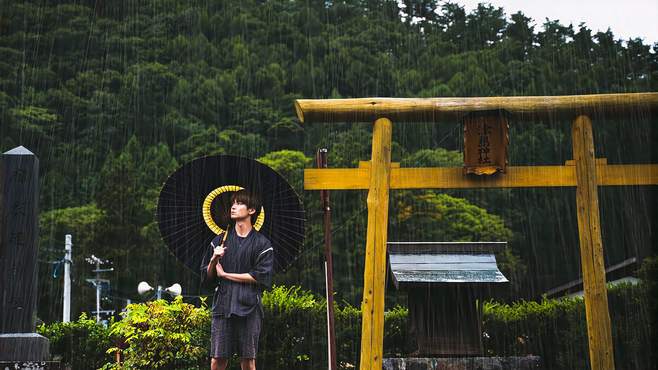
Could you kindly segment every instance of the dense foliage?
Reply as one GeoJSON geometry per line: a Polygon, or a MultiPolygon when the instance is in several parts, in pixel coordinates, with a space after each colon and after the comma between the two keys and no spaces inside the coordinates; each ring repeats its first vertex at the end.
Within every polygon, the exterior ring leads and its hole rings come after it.
{"type": "MultiPolygon", "coordinates": [[[[115,270],[104,307],[122,310],[141,280],[165,286],[177,280],[189,294],[199,294],[197,278],[175,261],[162,243],[153,215],[161,183],[178,166],[198,156],[226,153],[256,158],[284,174],[301,193],[301,169],[309,167],[316,148],[328,147],[330,167],[354,166],[369,158],[371,130],[367,124],[299,125],[292,104],[294,98],[387,96],[414,97],[571,94],[658,91],[658,45],[645,45],[642,39],[617,40],[611,31],[594,32],[585,25],[564,25],[549,19],[537,23],[520,13],[506,14],[503,8],[482,4],[470,13],[455,3],[430,1],[368,1],[223,0],[199,2],[177,0],[116,1],[56,1],[27,0],[0,5],[0,151],[22,144],[40,156],[41,262],[39,316],[47,322],[60,318],[62,279],[52,279],[49,262],[61,259],[64,233],[74,234],[74,313],[91,309],[94,291],[84,282],[91,274],[83,259],[93,253],[113,261],[115,270]]],[[[577,278],[580,264],[573,189],[517,189],[505,190],[398,192],[391,201],[389,240],[449,241],[460,240],[509,240],[509,248],[498,257],[504,272],[511,280],[510,297],[536,298],[547,289],[577,278]]],[[[603,238],[608,265],[650,254],[657,234],[651,217],[655,204],[654,188],[600,188],[603,238]]],[[[361,298],[366,217],[364,192],[333,192],[332,201],[337,299],[356,305],[361,298]]],[[[459,166],[462,146],[461,126],[457,122],[441,126],[416,123],[394,128],[393,159],[405,166],[459,166]]],[[[595,123],[596,154],[612,163],[658,163],[650,147],[656,140],[655,119],[638,113],[626,120],[595,123]]],[[[570,122],[548,120],[539,122],[511,122],[510,162],[514,164],[560,164],[571,158],[570,122]]],[[[298,284],[317,293],[323,291],[321,214],[316,193],[302,193],[307,209],[307,240],[303,253],[287,273],[276,276],[279,283],[298,284]]],[[[391,291],[389,308],[399,301],[391,291]]]]}
{"type": "MultiPolygon", "coordinates": [[[[584,302],[581,297],[561,300],[524,301],[509,305],[492,302],[486,303],[484,314],[485,346],[489,354],[523,355],[528,353],[541,354],[543,362],[547,369],[589,369],[587,333],[584,302]]],[[[626,369],[648,369],[653,367],[651,336],[655,319],[650,318],[651,312],[648,306],[647,286],[617,285],[608,290],[608,298],[611,309],[611,317],[615,363],[626,369]]]]}
{"type": "MultiPolygon", "coordinates": [[[[123,321],[114,323],[109,331],[82,316],[79,321],[67,324],[57,323],[40,327],[40,332],[51,339],[54,353],[77,369],[95,369],[106,363],[105,368],[121,368],[114,360],[102,354],[112,346],[110,353],[121,347],[123,368],[140,369],[194,369],[207,367],[207,353],[209,346],[209,312],[207,308],[196,308],[178,298],[169,304],[163,300],[141,304],[132,304],[123,321]],[[77,330],[83,325],[87,331],[77,330]],[[84,357],[85,353],[97,355],[84,357]]],[[[587,369],[587,341],[584,305],[581,297],[563,300],[521,301],[510,305],[493,301],[486,302],[484,306],[483,343],[486,354],[494,356],[521,356],[529,354],[541,355],[545,369],[556,370],[587,369]]],[[[263,296],[265,316],[258,363],[268,369],[314,369],[326,366],[326,301],[298,287],[278,286],[263,296]]],[[[621,285],[608,290],[611,304],[621,309],[611,311],[616,363],[623,364],[623,369],[640,370],[651,368],[651,343],[649,339],[651,328],[643,324],[648,321],[646,286],[621,285]]],[[[348,304],[336,305],[336,328],[338,364],[341,369],[348,369],[358,365],[360,343],[361,311],[348,304]]],[[[407,354],[407,309],[396,307],[385,314],[385,357],[398,357],[407,354]]],[[[234,358],[231,369],[239,369],[239,362],[234,358]]]]}
{"type": "Polygon", "coordinates": [[[84,312],[77,320],[68,323],[58,322],[54,322],[50,324],[42,324],[37,327],[37,332],[49,339],[52,359],[69,365],[75,369],[96,369],[100,367],[104,364],[112,361],[112,356],[106,353],[106,349],[114,345],[113,338],[110,334],[110,330],[105,326],[98,324],[94,318],[89,318],[84,312]]]}
{"type": "Polygon", "coordinates": [[[208,332],[210,328],[210,311],[204,306],[197,308],[193,305],[183,302],[182,296],[177,296],[171,304],[163,300],[158,300],[142,304],[134,304],[128,305],[122,319],[111,326],[110,334],[120,339],[118,345],[107,350],[108,353],[119,353],[123,358],[121,362],[106,366],[103,369],[196,368],[207,365],[207,354],[208,332]]]}

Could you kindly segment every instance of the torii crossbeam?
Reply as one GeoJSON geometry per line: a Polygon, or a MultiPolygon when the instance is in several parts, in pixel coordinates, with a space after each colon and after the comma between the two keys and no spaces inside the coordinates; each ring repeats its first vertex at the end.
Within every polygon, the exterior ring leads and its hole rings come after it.
{"type": "Polygon", "coordinates": [[[390,189],[423,189],[542,187],[576,187],[578,224],[591,368],[597,370],[614,370],[613,348],[606,285],[598,206],[598,186],[658,185],[658,165],[608,165],[605,159],[595,159],[591,119],[630,116],[640,114],[652,115],[658,111],[658,93],[635,93],[563,96],[407,99],[383,98],[310,100],[297,100],[294,105],[301,123],[322,122],[374,122],[371,163],[356,169],[307,169],[304,173],[304,190],[333,190],[368,189],[368,218],[362,310],[362,328],[360,370],[382,370],[388,205],[390,189]],[[506,110],[514,122],[535,118],[564,118],[573,120],[572,137],[574,159],[561,166],[540,166],[508,167],[506,173],[490,177],[465,177],[461,168],[397,168],[391,164],[392,119],[397,123],[414,122],[457,122],[468,113],[490,110],[506,110]]]}

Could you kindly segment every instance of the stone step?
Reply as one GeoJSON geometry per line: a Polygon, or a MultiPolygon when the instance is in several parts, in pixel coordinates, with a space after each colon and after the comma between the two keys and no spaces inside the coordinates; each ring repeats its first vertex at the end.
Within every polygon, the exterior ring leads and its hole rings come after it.
{"type": "Polygon", "coordinates": [[[541,357],[537,356],[526,356],[524,357],[473,357],[451,358],[385,358],[383,361],[383,369],[386,370],[538,370],[542,369],[541,357]]]}

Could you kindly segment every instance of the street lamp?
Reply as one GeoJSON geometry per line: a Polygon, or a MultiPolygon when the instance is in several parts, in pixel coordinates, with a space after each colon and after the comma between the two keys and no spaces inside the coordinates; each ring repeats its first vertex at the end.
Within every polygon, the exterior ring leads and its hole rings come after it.
{"type": "Polygon", "coordinates": [[[143,295],[151,291],[155,290],[157,299],[161,299],[162,292],[167,292],[170,296],[175,297],[181,295],[182,291],[182,288],[180,284],[176,283],[164,289],[158,284],[157,289],[151,286],[147,282],[143,281],[138,284],[137,290],[140,295],[143,295]]]}

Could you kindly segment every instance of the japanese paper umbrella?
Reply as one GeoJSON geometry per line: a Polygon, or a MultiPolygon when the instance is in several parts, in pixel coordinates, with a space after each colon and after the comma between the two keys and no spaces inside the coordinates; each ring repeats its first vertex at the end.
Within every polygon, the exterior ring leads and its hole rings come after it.
{"type": "Polygon", "coordinates": [[[277,173],[267,166],[251,159],[234,156],[220,155],[199,158],[184,165],[177,170],[166,180],[160,193],[157,208],[157,218],[161,234],[166,244],[176,257],[194,272],[198,274],[202,260],[211,240],[225,230],[230,220],[230,197],[233,192],[243,188],[259,196],[263,204],[254,227],[271,241],[275,256],[275,271],[283,271],[300,251],[304,237],[304,211],[298,196],[289,184],[277,173]]]}

